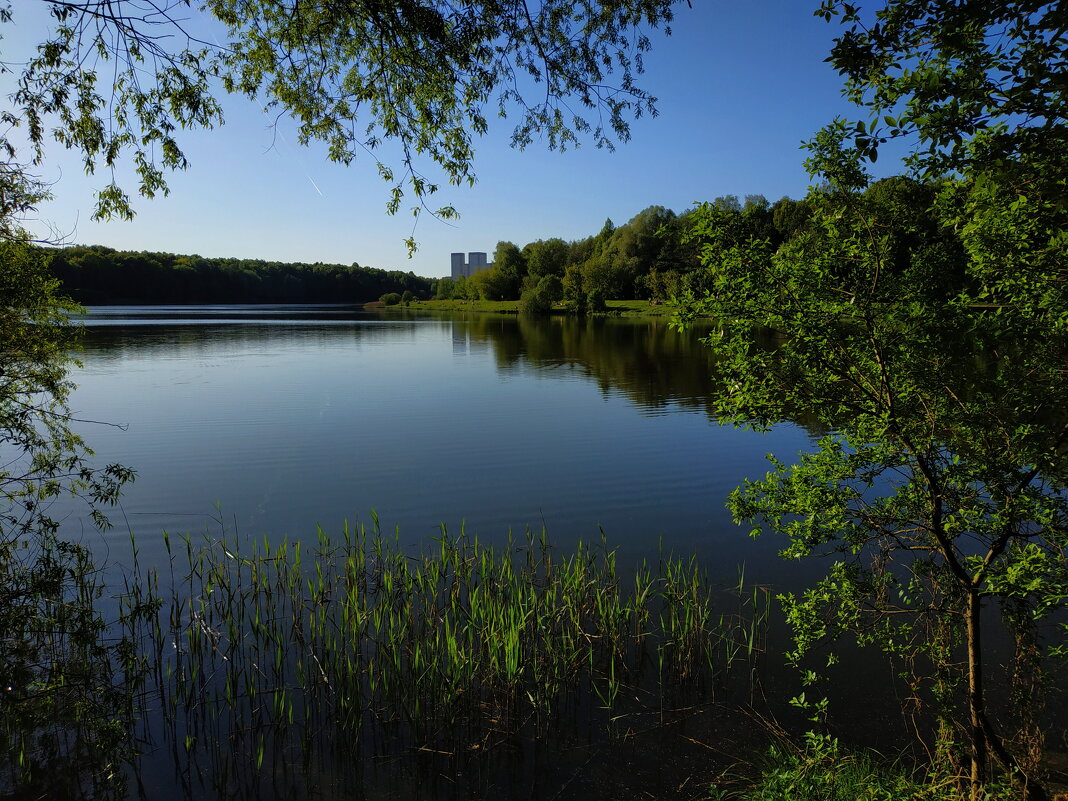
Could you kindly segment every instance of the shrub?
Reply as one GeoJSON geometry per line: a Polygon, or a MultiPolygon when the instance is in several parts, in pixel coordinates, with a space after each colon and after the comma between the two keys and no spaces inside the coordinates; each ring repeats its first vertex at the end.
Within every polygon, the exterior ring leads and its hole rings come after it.
{"type": "Polygon", "coordinates": [[[604,291],[600,289],[593,289],[587,294],[586,303],[588,313],[604,313],[607,309],[604,291]]]}
{"type": "MultiPolygon", "coordinates": [[[[852,752],[840,746],[838,740],[809,732],[802,747],[772,748],[768,756],[768,767],[756,784],[747,790],[730,796],[745,801],[885,801],[903,801],[907,799],[922,799],[926,801],[966,801],[969,793],[961,784],[942,774],[910,769],[899,760],[888,761],[876,753],[864,751],[852,752]]],[[[979,795],[979,801],[990,801],[1005,797],[1002,792],[1007,789],[994,781],[979,795]]],[[[713,786],[711,798],[728,798],[727,793],[713,786]]]]}
{"type": "Polygon", "coordinates": [[[538,287],[525,291],[521,296],[519,303],[519,309],[520,313],[532,315],[547,315],[550,311],[552,307],[552,299],[548,292],[544,290],[540,285],[538,287]]]}

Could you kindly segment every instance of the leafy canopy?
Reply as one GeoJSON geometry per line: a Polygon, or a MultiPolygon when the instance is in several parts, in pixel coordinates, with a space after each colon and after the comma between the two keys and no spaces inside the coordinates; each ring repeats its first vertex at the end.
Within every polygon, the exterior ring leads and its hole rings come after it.
{"type": "MultiPolygon", "coordinates": [[[[848,635],[893,654],[910,684],[909,704],[934,704],[939,723],[935,747],[947,766],[961,765],[973,799],[993,777],[992,758],[1023,782],[1026,797],[1040,798],[1042,656],[1064,655],[1067,630],[1059,618],[1068,602],[1068,399],[1064,383],[1068,214],[1065,202],[1064,4],[1020,1],[886,0],[871,13],[845,1],[827,0],[816,13],[846,25],[829,58],[846,78],[846,94],[870,115],[868,121],[835,120],[809,143],[808,169],[819,183],[805,201],[806,215],[785,243],[776,243],[746,223],[738,204],[708,203],[693,214],[692,239],[702,247],[703,281],[687,295],[680,319],[706,313],[717,322],[715,370],[726,389],[716,401],[722,418],[760,427],[795,418],[830,433],[793,466],[775,460],[765,478],[745,482],[729,501],[736,519],[781,536],[786,558],[824,557],[828,572],[812,589],[783,596],[797,646],[791,655],[809,684],[819,677],[810,660],[816,647],[848,635]],[[871,184],[866,166],[896,137],[909,142],[912,177],[871,184]],[[1004,667],[988,660],[991,611],[1014,639],[1014,658],[1004,667]],[[1012,693],[1000,709],[986,690],[993,677],[1012,693]]],[[[826,709],[801,695],[794,700],[820,717],[826,709]]]]}
{"type": "Polygon", "coordinates": [[[1063,3],[1049,0],[884,0],[873,13],[854,1],[824,0],[816,14],[845,26],[827,60],[844,76],[846,96],[869,113],[869,119],[853,126],[854,142],[868,159],[875,160],[880,145],[895,138],[909,142],[908,165],[934,178],[948,173],[1000,172],[1028,183],[1038,182],[1064,202],[1065,161],[1068,157],[1068,94],[1063,72],[1068,58],[1067,20],[1063,3]],[[1060,164],[1059,172],[1040,171],[1041,164],[1060,164]]]}
{"type": "MultiPolygon", "coordinates": [[[[165,172],[187,166],[178,136],[182,128],[219,126],[224,120],[216,94],[220,89],[255,99],[267,110],[294,118],[301,143],[324,142],[330,159],[346,165],[368,157],[391,187],[387,211],[397,213],[407,193],[414,195],[416,215],[439,186],[423,172],[431,163],[453,184],[474,183],[474,140],[488,130],[490,114],[518,114],[511,142],[522,149],[542,136],[550,148],[565,148],[587,137],[601,148],[629,138],[629,119],[656,112],[655,100],[635,84],[650,46],[649,30],[662,27],[670,34],[671,0],[544,0],[536,5],[518,0],[295,1],[253,0],[206,0],[202,18],[182,19],[186,4],[46,0],[54,21],[52,32],[21,71],[11,105],[2,112],[6,125],[24,125],[29,134],[30,156],[18,153],[10,137],[3,138],[13,178],[44,158],[49,138],[81,155],[86,170],[113,173],[124,157],[136,167],[139,194],[149,198],[167,191],[165,172]],[[390,140],[401,148],[398,165],[378,159],[379,147],[390,140]],[[209,44],[193,34],[193,27],[206,27],[222,44],[209,44]]],[[[97,218],[132,215],[129,192],[113,178],[98,192],[97,218]]],[[[11,6],[0,9],[0,22],[12,23],[11,6]]],[[[452,217],[454,209],[443,206],[436,214],[452,217]]]]}
{"type": "Polygon", "coordinates": [[[132,471],[115,463],[97,471],[91,464],[92,453],[74,429],[66,401],[73,386],[67,376],[77,332],[67,317],[76,307],[58,296],[58,283],[48,273],[44,255],[23,243],[0,241],[0,351],[0,442],[6,455],[0,468],[0,558],[9,558],[17,541],[55,534],[60,525],[49,510],[53,500],[67,492],[85,499],[97,524],[108,525],[100,507],[115,503],[122,485],[133,477],[132,471]]]}

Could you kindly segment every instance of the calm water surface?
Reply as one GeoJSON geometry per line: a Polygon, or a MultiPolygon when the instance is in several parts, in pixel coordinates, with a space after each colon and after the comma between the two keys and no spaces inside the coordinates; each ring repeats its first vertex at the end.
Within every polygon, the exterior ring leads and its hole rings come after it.
{"type": "Polygon", "coordinates": [[[162,531],[296,538],[370,519],[373,509],[387,528],[399,527],[403,542],[417,543],[437,534],[441,524],[496,542],[530,527],[546,526],[554,543],[565,546],[606,533],[610,542],[636,558],[664,549],[700,553],[712,571],[734,576],[739,562],[763,561],[767,579],[781,573],[771,541],[752,541],[731,522],[723,501],[742,478],[763,475],[768,451],[788,458],[806,447],[812,436],[799,426],[786,424],[764,435],[720,425],[708,413],[710,351],[697,341],[697,332],[677,333],[660,321],[633,319],[582,320],[557,318],[539,321],[487,315],[448,316],[305,306],[213,306],[209,307],[98,307],[90,310],[72,405],[78,417],[122,426],[84,424],[81,429],[101,461],[121,461],[139,473],[113,518],[118,526],[106,535],[94,534],[78,508],[68,512],[66,530],[123,550],[132,529],[148,562],[161,560],[162,531]]]}
{"type": "MultiPolygon", "coordinates": [[[[712,352],[698,341],[699,331],[680,333],[653,319],[529,320],[506,316],[367,312],[345,307],[94,307],[86,318],[85,347],[72,401],[83,432],[102,462],[119,461],[138,470],[106,535],[94,531],[79,508],[62,509],[66,534],[80,535],[120,570],[129,558],[130,531],[136,535],[143,566],[164,566],[163,532],[295,539],[313,537],[316,525],[337,533],[345,523],[369,523],[374,509],[386,529],[398,528],[404,547],[419,548],[444,525],[496,544],[543,525],[561,549],[606,535],[623,568],[662,550],[697,555],[714,579],[732,583],[744,562],[747,582],[793,589],[809,583],[821,565],[782,562],[774,538],[751,539],[729,519],[724,499],[744,478],[764,475],[767,452],[788,460],[810,447],[813,434],[791,423],[764,435],[720,425],[710,414],[712,352]]],[[[476,768],[445,753],[427,756],[433,763],[368,762],[370,774],[354,790],[327,776],[315,778],[314,798],[630,798],[640,788],[663,798],[704,798],[698,783],[714,769],[705,742],[728,743],[742,750],[758,726],[742,713],[685,702],[676,721],[630,722],[611,738],[560,734],[556,745],[516,736],[476,768]],[[434,789],[408,782],[435,777],[434,789]]],[[[135,769],[144,794],[159,799],[202,797],[203,787],[177,755],[178,774],[168,767],[169,751],[155,743],[135,769]]],[[[871,704],[872,682],[886,667],[853,662],[840,709],[865,708],[865,721],[890,719],[894,699],[880,712],[871,704]]],[[[785,700],[797,691],[795,679],[773,669],[759,680],[760,693],[785,700]]],[[[782,664],[773,645],[766,664],[782,664]]]]}

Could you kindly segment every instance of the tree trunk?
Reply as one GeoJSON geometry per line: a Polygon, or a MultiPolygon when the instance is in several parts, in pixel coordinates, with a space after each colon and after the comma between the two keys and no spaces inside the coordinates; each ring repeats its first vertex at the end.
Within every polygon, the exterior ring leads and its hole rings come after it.
{"type": "Polygon", "coordinates": [[[979,592],[973,587],[968,590],[966,643],[968,655],[968,694],[970,727],[971,771],[970,780],[972,801],[978,798],[987,775],[987,744],[984,726],[984,695],[982,681],[981,628],[980,615],[981,607],[979,592]]]}

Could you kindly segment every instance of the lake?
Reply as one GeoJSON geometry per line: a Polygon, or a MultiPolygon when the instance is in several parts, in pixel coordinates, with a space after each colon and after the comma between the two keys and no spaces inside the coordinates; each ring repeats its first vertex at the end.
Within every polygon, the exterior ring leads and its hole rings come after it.
{"type": "Polygon", "coordinates": [[[701,331],[675,332],[661,319],[533,319],[486,315],[446,316],[332,306],[93,307],[85,317],[85,342],[71,405],[76,417],[105,424],[79,424],[100,462],[118,461],[137,470],[107,535],[94,534],[77,507],[68,512],[64,532],[98,540],[116,554],[124,553],[132,529],[148,565],[160,563],[162,531],[298,538],[342,528],[343,521],[368,523],[373,509],[386,529],[399,528],[402,542],[415,544],[462,525],[489,543],[545,526],[553,543],[564,548],[605,535],[626,563],[663,549],[700,554],[707,568],[729,580],[743,561],[766,582],[785,576],[772,541],[753,541],[731,521],[723,502],[743,478],[764,475],[768,451],[788,459],[809,445],[813,437],[800,426],[785,423],[766,435],[721,425],[709,414],[711,351],[697,340],[701,331]]]}
{"type": "MultiPolygon", "coordinates": [[[[164,533],[314,543],[317,526],[337,536],[347,522],[370,524],[374,514],[411,554],[426,548],[443,526],[498,546],[543,527],[560,555],[572,554],[579,541],[599,542],[603,532],[625,576],[644,558],[656,564],[660,552],[697,557],[713,583],[735,584],[740,571],[769,589],[798,585],[817,568],[781,562],[772,538],[753,540],[732,522],[723,502],[743,478],[764,475],[768,451],[790,459],[813,439],[803,427],[784,423],[766,435],[720,425],[710,413],[712,352],[699,341],[700,331],[677,332],[662,320],[548,318],[371,311],[344,306],[93,307],[84,318],[85,334],[71,407],[99,463],[118,461],[138,471],[105,533],[94,531],[80,506],[60,508],[64,534],[87,541],[115,583],[129,570],[131,532],[143,567],[167,569],[164,533]]],[[[300,741],[318,731],[328,742],[297,757],[288,738],[268,747],[270,769],[248,769],[258,747],[246,740],[256,706],[241,706],[244,723],[198,717],[201,707],[178,704],[162,726],[156,712],[180,686],[166,680],[146,704],[143,754],[132,768],[139,794],[155,799],[197,798],[212,792],[247,798],[409,798],[611,798],[651,791],[664,798],[698,798],[717,768],[706,743],[729,741],[735,754],[764,749],[761,730],[732,704],[720,706],[702,683],[648,710],[645,703],[616,706],[621,722],[612,723],[590,685],[562,707],[548,739],[532,736],[529,722],[498,723],[490,711],[470,744],[449,740],[429,751],[368,710],[359,744],[341,748],[331,729],[307,722],[298,727],[300,741]]],[[[175,631],[170,650],[179,670],[187,636],[175,631]]],[[[794,679],[777,670],[762,679],[768,692],[794,679]]],[[[317,703],[298,695],[298,714],[313,720],[317,703]]],[[[196,616],[190,634],[216,630],[196,616]]]]}
{"type": "MultiPolygon", "coordinates": [[[[100,463],[118,461],[138,471],[104,534],[91,528],[81,507],[56,505],[65,535],[86,541],[114,578],[129,571],[131,533],[138,544],[141,567],[167,569],[165,534],[277,543],[301,541],[310,553],[320,528],[337,538],[346,526],[379,520],[407,555],[426,549],[444,526],[497,546],[543,528],[561,556],[604,535],[627,579],[640,560],[658,561],[658,554],[696,555],[718,593],[743,573],[762,598],[809,585],[825,565],[782,561],[774,537],[753,539],[731,521],[724,500],[739,483],[767,472],[766,453],[791,462],[819,433],[788,422],[763,434],[720,424],[711,414],[713,352],[700,341],[701,329],[679,332],[660,320],[439,314],[330,306],[93,307],[85,317],[84,349],[70,406],[100,463]]],[[[303,580],[250,588],[252,564],[222,548],[211,571],[199,571],[196,605],[171,606],[170,625],[155,642],[164,662],[156,694],[145,695],[144,752],[132,768],[141,796],[158,799],[220,796],[258,798],[614,798],[650,793],[659,798],[703,798],[718,769],[734,760],[752,760],[765,748],[768,730],[750,709],[766,709],[788,728],[807,725],[786,701],[800,690],[796,674],[782,665],[782,622],[772,622],[765,656],[734,685],[676,680],[641,652],[618,703],[601,705],[603,672],[559,696],[545,719],[516,717],[524,698],[472,698],[483,678],[468,678],[456,695],[480,721],[475,728],[419,730],[427,714],[364,703],[346,729],[333,714],[349,697],[333,688],[344,677],[354,682],[353,697],[374,696],[378,675],[369,665],[396,645],[392,632],[408,638],[397,664],[409,671],[421,640],[405,622],[371,637],[352,670],[324,665],[343,626],[344,602],[330,594],[277,602],[279,586],[304,592],[303,580]],[[270,624],[319,620],[320,645],[269,632],[260,623],[264,602],[270,624]],[[261,689],[241,695],[230,683],[233,676],[261,689]],[[227,635],[228,617],[250,614],[227,635]]],[[[874,653],[852,654],[831,671],[837,732],[850,741],[893,748],[907,742],[888,666],[874,653]]],[[[360,597],[381,587],[385,564],[406,572],[404,556],[368,564],[360,597]]],[[[455,685],[435,673],[436,691],[448,694],[455,685]]]]}

